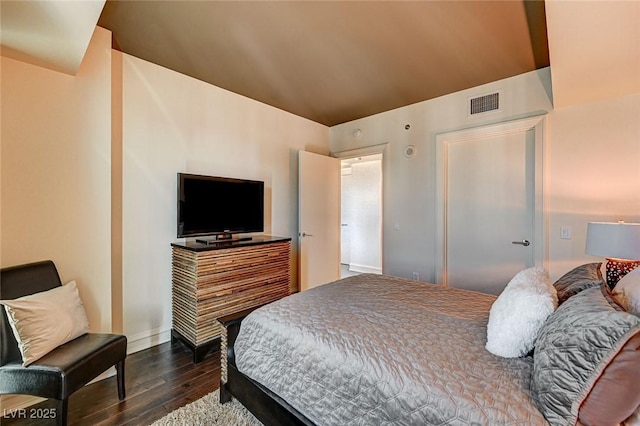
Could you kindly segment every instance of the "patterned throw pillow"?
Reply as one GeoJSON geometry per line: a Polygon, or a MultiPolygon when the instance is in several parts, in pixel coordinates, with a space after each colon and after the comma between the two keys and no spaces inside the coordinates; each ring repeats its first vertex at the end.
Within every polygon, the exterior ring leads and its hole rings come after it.
{"type": "Polygon", "coordinates": [[[640,260],[635,261],[633,260],[624,260],[618,259],[606,258],[606,281],[609,287],[613,289],[620,279],[627,274],[636,268],[640,266],[640,260]]]}

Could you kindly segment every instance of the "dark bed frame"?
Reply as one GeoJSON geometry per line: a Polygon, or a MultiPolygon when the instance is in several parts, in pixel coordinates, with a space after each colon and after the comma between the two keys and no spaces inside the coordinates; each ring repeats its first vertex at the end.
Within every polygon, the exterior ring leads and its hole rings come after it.
{"type": "Polygon", "coordinates": [[[240,329],[242,319],[255,309],[254,308],[217,319],[222,325],[221,347],[221,368],[220,401],[223,404],[235,398],[259,420],[266,426],[272,425],[277,426],[299,425],[314,426],[316,425],[273,392],[238,371],[235,360],[234,345],[240,329]]]}

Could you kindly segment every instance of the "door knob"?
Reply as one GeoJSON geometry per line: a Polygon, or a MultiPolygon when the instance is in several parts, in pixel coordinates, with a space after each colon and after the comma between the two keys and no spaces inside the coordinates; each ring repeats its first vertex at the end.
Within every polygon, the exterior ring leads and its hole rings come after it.
{"type": "Polygon", "coordinates": [[[308,234],[304,232],[303,232],[299,234],[302,237],[314,236],[312,234],[308,234]]]}
{"type": "Polygon", "coordinates": [[[526,240],[521,240],[523,241],[512,241],[512,244],[522,245],[525,246],[525,247],[530,245],[530,241],[526,240]]]}

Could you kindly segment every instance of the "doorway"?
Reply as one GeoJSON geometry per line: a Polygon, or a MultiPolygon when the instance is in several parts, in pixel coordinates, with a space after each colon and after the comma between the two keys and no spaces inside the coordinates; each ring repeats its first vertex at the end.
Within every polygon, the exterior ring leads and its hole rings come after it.
{"type": "Polygon", "coordinates": [[[364,273],[382,274],[382,154],[374,154],[341,159],[341,278],[364,273]]]}

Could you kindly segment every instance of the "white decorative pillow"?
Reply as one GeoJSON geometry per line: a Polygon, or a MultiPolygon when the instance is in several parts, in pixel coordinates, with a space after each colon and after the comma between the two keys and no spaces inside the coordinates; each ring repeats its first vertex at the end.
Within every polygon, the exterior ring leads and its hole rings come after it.
{"type": "Polygon", "coordinates": [[[617,302],[629,312],[637,314],[640,314],[640,267],[637,267],[620,279],[612,291],[613,295],[617,302]]]}
{"type": "Polygon", "coordinates": [[[541,267],[532,267],[519,272],[507,285],[491,307],[487,329],[487,338],[486,349],[493,354],[502,357],[509,358],[526,356],[533,348],[538,334],[548,316],[552,314],[557,307],[558,301],[556,290],[550,281],[549,276],[545,269],[541,267]]]}
{"type": "Polygon", "coordinates": [[[74,280],[64,285],[53,289],[12,300],[0,300],[0,304],[4,306],[20,350],[25,368],[57,347],[82,335],[89,331],[89,325],[86,313],[74,280]]]}

